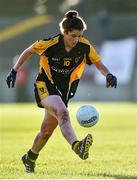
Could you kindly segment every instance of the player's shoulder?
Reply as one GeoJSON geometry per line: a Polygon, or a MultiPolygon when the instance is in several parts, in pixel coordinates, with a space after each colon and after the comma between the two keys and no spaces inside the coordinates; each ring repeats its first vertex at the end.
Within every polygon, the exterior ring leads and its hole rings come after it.
{"type": "Polygon", "coordinates": [[[44,43],[51,44],[55,44],[59,42],[59,40],[60,34],[58,34],[44,39],[42,40],[44,43]]]}
{"type": "Polygon", "coordinates": [[[40,50],[42,47],[42,50],[45,46],[46,48],[56,44],[59,42],[59,36],[61,35],[56,35],[48,38],[45,38],[41,40],[36,41],[35,46],[36,48],[37,46],[40,50]]]}
{"type": "Polygon", "coordinates": [[[88,46],[90,46],[91,45],[88,39],[83,36],[80,37],[80,42],[88,46]]]}

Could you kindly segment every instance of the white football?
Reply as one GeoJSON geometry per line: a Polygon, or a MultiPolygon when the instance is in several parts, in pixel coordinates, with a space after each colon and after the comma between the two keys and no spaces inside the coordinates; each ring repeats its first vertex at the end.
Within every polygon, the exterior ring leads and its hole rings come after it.
{"type": "Polygon", "coordinates": [[[84,127],[89,127],[93,126],[98,122],[99,118],[99,114],[95,107],[94,107],[90,105],[86,105],[82,106],[77,110],[76,117],[79,124],[84,127]]]}

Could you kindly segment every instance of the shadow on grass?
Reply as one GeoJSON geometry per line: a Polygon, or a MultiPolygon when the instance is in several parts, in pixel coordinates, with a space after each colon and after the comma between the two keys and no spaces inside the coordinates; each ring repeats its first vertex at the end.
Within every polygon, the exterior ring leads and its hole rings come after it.
{"type": "Polygon", "coordinates": [[[106,173],[101,174],[101,173],[96,175],[101,176],[109,178],[109,177],[119,179],[137,179],[137,175],[133,176],[125,176],[127,175],[123,176],[125,175],[116,174],[112,175],[106,173]]]}

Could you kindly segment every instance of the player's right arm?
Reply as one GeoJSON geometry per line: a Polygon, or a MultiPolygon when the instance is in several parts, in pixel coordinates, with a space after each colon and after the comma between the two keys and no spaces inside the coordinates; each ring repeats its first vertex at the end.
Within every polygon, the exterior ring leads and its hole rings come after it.
{"type": "Polygon", "coordinates": [[[45,41],[40,40],[38,41],[37,41],[25,50],[23,52],[19,57],[19,58],[16,63],[13,67],[13,69],[17,72],[21,65],[30,58],[32,54],[36,54],[40,55],[44,52],[47,47],[47,42],[45,41]]]}
{"type": "Polygon", "coordinates": [[[31,46],[29,47],[23,51],[21,55],[19,57],[17,61],[13,67],[8,74],[7,77],[6,81],[9,88],[11,87],[13,88],[15,84],[16,79],[16,75],[18,70],[24,62],[28,60],[31,56],[31,55],[35,53],[35,50],[33,46],[31,46]]]}
{"type": "Polygon", "coordinates": [[[9,88],[12,87],[14,87],[16,79],[16,75],[19,69],[22,65],[25,62],[34,54],[36,54],[41,55],[45,50],[47,46],[48,45],[44,42],[46,41],[39,40],[41,41],[37,41],[29,47],[23,51],[21,55],[19,57],[17,61],[13,67],[8,74],[7,77],[6,81],[9,88]]]}
{"type": "Polygon", "coordinates": [[[17,73],[18,70],[25,61],[29,60],[29,58],[33,55],[31,54],[35,54],[35,51],[33,46],[31,46],[29,47],[23,51],[21,55],[19,57],[17,61],[13,67],[14,71],[16,71],[17,73]]]}

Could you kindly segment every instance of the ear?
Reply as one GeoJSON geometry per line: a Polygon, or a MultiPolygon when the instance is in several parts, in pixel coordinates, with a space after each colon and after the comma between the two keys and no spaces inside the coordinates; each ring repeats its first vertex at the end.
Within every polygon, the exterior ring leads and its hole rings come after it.
{"type": "Polygon", "coordinates": [[[64,35],[68,35],[68,31],[64,31],[64,35]]]}

